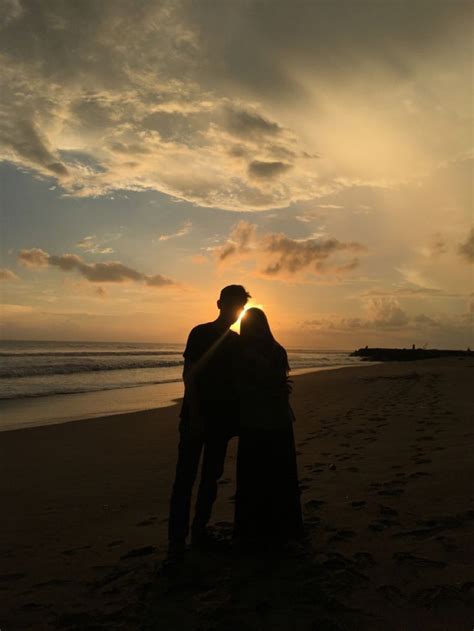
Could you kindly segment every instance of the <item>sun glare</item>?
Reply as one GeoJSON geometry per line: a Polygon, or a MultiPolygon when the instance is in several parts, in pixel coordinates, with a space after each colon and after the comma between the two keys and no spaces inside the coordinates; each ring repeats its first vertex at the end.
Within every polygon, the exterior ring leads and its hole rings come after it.
{"type": "Polygon", "coordinates": [[[247,303],[244,307],[238,319],[230,328],[234,331],[238,333],[240,332],[240,325],[242,320],[245,316],[247,310],[251,308],[258,308],[264,310],[262,304],[251,303],[247,303]]]}

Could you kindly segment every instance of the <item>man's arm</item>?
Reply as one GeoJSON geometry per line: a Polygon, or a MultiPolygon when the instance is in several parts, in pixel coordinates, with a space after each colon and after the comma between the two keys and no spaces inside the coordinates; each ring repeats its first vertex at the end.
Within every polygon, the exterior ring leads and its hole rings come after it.
{"type": "Polygon", "coordinates": [[[195,416],[199,415],[199,407],[197,393],[196,383],[195,379],[196,363],[188,359],[185,359],[182,375],[185,387],[185,395],[191,416],[195,416]]]}
{"type": "Polygon", "coordinates": [[[196,375],[197,362],[194,362],[189,359],[185,358],[183,370],[183,378],[185,389],[185,396],[189,411],[190,429],[192,433],[200,433],[203,429],[203,420],[200,411],[195,377],[196,375]]]}

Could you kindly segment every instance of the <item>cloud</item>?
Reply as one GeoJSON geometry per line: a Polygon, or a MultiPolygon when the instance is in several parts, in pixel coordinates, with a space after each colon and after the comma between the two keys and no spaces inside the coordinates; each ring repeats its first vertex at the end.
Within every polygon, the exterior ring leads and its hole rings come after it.
{"type": "Polygon", "coordinates": [[[176,238],[187,235],[190,231],[192,226],[192,222],[190,221],[186,221],[180,229],[174,233],[160,235],[158,239],[158,241],[166,241],[170,239],[176,238]]]}
{"type": "Polygon", "coordinates": [[[400,328],[406,326],[409,321],[408,315],[406,313],[401,307],[399,302],[393,298],[374,298],[369,301],[367,308],[370,315],[370,320],[375,328],[400,328]]]}
{"type": "Polygon", "coordinates": [[[466,149],[471,64],[468,2],[444,3],[433,12],[430,3],[363,2],[347,20],[348,3],[338,0],[331,3],[279,1],[277,12],[271,4],[253,0],[243,3],[156,2],[152,0],[107,3],[82,0],[80,12],[70,2],[33,3],[7,0],[1,34],[2,93],[1,158],[54,180],[69,196],[102,196],[116,189],[155,190],[203,206],[250,211],[285,207],[300,200],[311,200],[360,182],[394,186],[435,168],[441,160],[451,160],[466,149]],[[42,33],[31,46],[31,33],[42,33]],[[351,63],[347,64],[347,50],[351,50],[351,63]]]}
{"type": "Polygon", "coordinates": [[[395,285],[389,289],[371,289],[363,293],[361,297],[392,297],[396,296],[401,297],[401,296],[410,297],[430,297],[443,296],[447,297],[460,296],[457,294],[449,293],[442,289],[423,286],[412,283],[404,283],[400,285],[395,285]]]}
{"type": "Polygon", "coordinates": [[[252,243],[256,242],[256,234],[257,226],[245,221],[240,221],[232,230],[225,245],[217,249],[218,260],[223,261],[234,255],[238,254],[241,255],[246,254],[250,251],[252,243]]]}
{"type": "Polygon", "coordinates": [[[439,320],[437,320],[427,315],[422,313],[415,316],[414,315],[413,321],[414,323],[425,326],[437,327],[441,325],[440,324],[439,320]]]}
{"type": "Polygon", "coordinates": [[[256,111],[250,111],[229,106],[224,109],[225,122],[224,126],[227,131],[236,136],[246,138],[253,138],[256,136],[263,136],[267,135],[274,136],[279,134],[283,130],[276,122],[268,120],[256,111]]]}
{"type": "Polygon", "coordinates": [[[292,165],[278,161],[270,162],[266,162],[255,160],[248,165],[249,175],[255,178],[271,179],[280,175],[292,168],[292,165]]]}
{"type": "Polygon", "coordinates": [[[47,267],[49,263],[49,254],[43,250],[39,248],[33,248],[31,249],[22,249],[19,254],[18,257],[19,262],[26,267],[47,267]]]}
{"type": "Polygon", "coordinates": [[[443,254],[447,252],[447,246],[446,241],[440,233],[436,233],[433,237],[430,247],[431,255],[432,257],[437,258],[443,254]]]}
{"type": "Polygon", "coordinates": [[[410,335],[423,335],[427,333],[439,331],[450,334],[460,333],[469,336],[472,317],[470,313],[461,313],[455,316],[449,316],[445,314],[431,315],[424,313],[409,314],[396,299],[390,298],[372,299],[366,306],[366,315],[361,317],[347,317],[335,314],[331,317],[323,317],[304,321],[302,324],[303,328],[314,329],[322,331],[354,332],[361,331],[379,331],[386,335],[390,332],[405,332],[410,335]]]}
{"type": "Polygon", "coordinates": [[[135,282],[154,287],[162,287],[174,285],[174,281],[159,274],[153,275],[148,275],[115,261],[92,263],[87,263],[79,256],[74,254],[52,255],[38,248],[24,249],[19,252],[18,259],[21,264],[31,268],[56,267],[65,272],[77,271],[91,283],[106,282],[114,283],[135,282]]]}
{"type": "MultiPolygon", "coordinates": [[[[267,234],[263,239],[263,246],[265,250],[273,260],[265,269],[265,274],[274,275],[284,271],[292,274],[310,268],[318,272],[324,272],[327,260],[334,254],[341,252],[366,252],[367,248],[362,244],[355,242],[341,242],[334,238],[325,238],[301,240],[292,239],[283,234],[267,234]]],[[[352,260],[349,269],[353,269],[356,264],[352,260]]],[[[338,271],[342,271],[342,267],[337,267],[338,271]]]]}
{"type": "Polygon", "coordinates": [[[332,273],[340,274],[350,272],[358,266],[358,258],[353,258],[347,262],[337,263],[332,259],[341,253],[365,253],[368,248],[357,242],[342,242],[334,238],[321,238],[293,239],[282,233],[266,233],[262,235],[258,234],[256,225],[246,221],[240,221],[234,226],[225,244],[215,249],[217,260],[221,262],[237,258],[254,258],[259,266],[262,274],[268,277],[274,277],[293,276],[301,272],[332,273]]]}
{"type": "Polygon", "coordinates": [[[105,244],[118,239],[122,236],[122,233],[114,233],[108,234],[101,238],[100,238],[95,235],[90,235],[85,237],[75,244],[77,247],[89,253],[102,254],[110,254],[114,252],[113,248],[109,246],[105,247],[105,244]]]}
{"type": "Polygon", "coordinates": [[[63,164],[58,156],[58,151],[51,150],[47,139],[38,128],[34,121],[18,118],[5,122],[1,131],[1,142],[5,152],[4,156],[8,158],[10,153],[18,155],[18,161],[26,166],[36,166],[39,170],[48,175],[60,178],[68,176],[68,168],[63,164]]]}
{"type": "Polygon", "coordinates": [[[474,263],[474,228],[471,228],[470,234],[464,243],[458,245],[458,254],[465,260],[469,263],[474,263]]]}
{"type": "Polygon", "coordinates": [[[19,280],[19,277],[12,271],[6,268],[0,268],[0,281],[4,282],[15,281],[19,280]]]}

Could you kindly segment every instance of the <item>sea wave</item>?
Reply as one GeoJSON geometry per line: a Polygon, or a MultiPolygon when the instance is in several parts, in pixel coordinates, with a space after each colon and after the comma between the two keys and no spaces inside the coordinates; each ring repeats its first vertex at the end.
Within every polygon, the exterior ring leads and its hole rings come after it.
{"type": "Polygon", "coordinates": [[[118,363],[102,363],[95,361],[86,362],[49,364],[32,364],[16,366],[8,366],[0,368],[0,378],[7,379],[12,379],[26,377],[65,375],[79,373],[137,369],[150,368],[168,368],[182,366],[184,362],[180,359],[173,360],[151,361],[137,361],[133,360],[127,361],[122,361],[118,363]]]}

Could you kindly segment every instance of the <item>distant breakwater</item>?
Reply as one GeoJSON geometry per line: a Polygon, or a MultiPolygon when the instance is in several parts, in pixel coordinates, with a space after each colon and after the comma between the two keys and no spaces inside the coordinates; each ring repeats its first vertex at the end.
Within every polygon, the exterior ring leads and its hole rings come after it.
{"type": "Polygon", "coordinates": [[[470,349],[464,350],[446,350],[417,348],[413,347],[408,349],[388,348],[373,348],[365,347],[354,351],[351,355],[355,357],[360,357],[364,360],[369,361],[410,361],[424,359],[429,359],[445,357],[472,357],[474,354],[470,349]]]}

